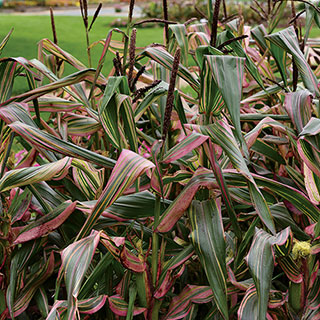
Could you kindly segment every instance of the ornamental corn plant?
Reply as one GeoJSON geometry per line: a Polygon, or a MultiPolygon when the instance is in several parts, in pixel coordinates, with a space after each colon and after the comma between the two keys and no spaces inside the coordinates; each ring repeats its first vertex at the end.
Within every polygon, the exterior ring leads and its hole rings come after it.
{"type": "MultiPolygon", "coordinates": [[[[86,0],[81,1],[81,10],[86,34],[89,68],[59,46],[52,13],[54,41],[45,38],[39,42],[37,59],[6,57],[0,58],[0,164],[1,262],[0,319],[244,319],[320,319],[319,239],[320,235],[320,168],[319,41],[308,37],[311,27],[320,27],[320,1],[302,1],[304,8],[295,7],[296,1],[268,1],[268,6],[259,6],[254,9],[269,19],[268,24],[248,27],[242,17],[225,17],[218,22],[221,2],[208,0],[205,23],[192,19],[183,24],[168,21],[168,4],[164,1],[164,19],[146,20],[137,23],[155,22],[164,24],[164,44],[151,44],[144,48],[136,48],[135,43],[139,33],[132,24],[133,0],[130,5],[127,31],[112,29],[103,40],[90,44],[89,32],[100,11],[100,4],[90,25],[86,0]],[[16,77],[24,77],[31,89],[18,95],[13,94],[16,77]],[[288,8],[293,12],[287,28],[276,31],[282,13],[288,8]],[[96,64],[91,60],[90,49],[99,44],[103,46],[101,57],[96,64]],[[102,73],[106,54],[114,54],[113,66],[108,75],[102,73]],[[77,71],[65,76],[64,66],[67,62],[77,71]],[[305,12],[305,35],[299,28],[302,12],[305,12]],[[123,34],[122,42],[111,39],[114,32],[123,34]]],[[[0,45],[0,54],[11,35],[11,30],[0,45]]]]}

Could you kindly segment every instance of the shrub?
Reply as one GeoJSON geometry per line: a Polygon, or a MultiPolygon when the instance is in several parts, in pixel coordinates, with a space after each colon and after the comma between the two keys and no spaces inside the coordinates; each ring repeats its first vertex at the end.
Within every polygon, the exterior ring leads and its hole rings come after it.
{"type": "MultiPolygon", "coordinates": [[[[306,4],[306,37],[297,36],[297,23],[275,33],[279,20],[276,13],[266,29],[263,24],[251,29],[240,19],[218,23],[219,1],[209,11],[209,23],[193,22],[165,25],[166,44],[135,48],[138,31],[132,27],[132,10],[127,33],[113,28],[102,41],[103,51],[96,69],[88,68],[58,46],[53,17],[54,41],[40,40],[38,59],[4,58],[0,60],[0,122],[1,262],[2,286],[0,300],[1,318],[92,319],[234,319],[319,319],[319,256],[320,172],[319,67],[313,68],[318,42],[307,38],[313,22],[319,25],[318,6],[306,4]],[[14,79],[23,75],[31,88],[18,96],[11,95],[14,79]],[[107,51],[114,52],[113,67],[108,77],[101,73],[107,51]],[[65,62],[78,70],[71,75],[63,75],[65,62]],[[123,42],[112,41],[114,31],[123,34],[123,42]]],[[[88,47],[88,63],[91,67],[90,31],[99,11],[89,22],[86,3],[80,2],[88,47]]],[[[268,3],[270,15],[285,9],[287,2],[268,3]]],[[[0,45],[0,53],[10,37],[10,32],[0,45]]]]}

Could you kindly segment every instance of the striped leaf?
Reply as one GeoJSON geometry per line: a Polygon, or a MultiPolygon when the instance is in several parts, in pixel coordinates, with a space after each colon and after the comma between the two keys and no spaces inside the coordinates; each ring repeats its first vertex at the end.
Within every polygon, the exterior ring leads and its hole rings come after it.
{"type": "Polygon", "coordinates": [[[190,312],[192,308],[192,304],[201,304],[210,302],[213,298],[213,294],[211,288],[206,286],[202,286],[190,285],[188,283],[181,293],[173,298],[170,305],[167,313],[164,318],[166,320],[184,319],[190,312]]]}
{"type": "Polygon", "coordinates": [[[299,138],[297,144],[299,154],[305,163],[309,168],[312,172],[320,178],[320,147],[319,149],[320,143],[320,119],[312,117],[305,127],[304,127],[302,132],[300,133],[299,138]]]}
{"type": "MultiPolygon", "coordinates": [[[[173,62],[173,56],[167,52],[167,51],[160,47],[148,47],[150,48],[146,48],[142,54],[142,56],[147,56],[166,68],[166,69],[171,70],[172,70],[173,62]]],[[[178,70],[178,76],[179,76],[187,82],[195,91],[199,91],[199,89],[200,85],[198,81],[187,68],[180,64],[178,70]]]]}
{"type": "Polygon", "coordinates": [[[25,284],[23,288],[19,293],[14,302],[13,309],[14,316],[16,317],[26,310],[31,300],[38,289],[46,280],[50,277],[54,270],[54,254],[52,251],[47,260],[42,266],[40,266],[38,270],[29,276],[28,280],[25,284]]]}
{"type": "Polygon", "coordinates": [[[221,213],[221,205],[219,200],[196,201],[194,200],[188,212],[191,223],[192,231],[190,236],[197,254],[199,257],[204,270],[213,293],[213,296],[217,306],[224,319],[228,319],[227,287],[226,284],[227,273],[226,266],[226,245],[224,232],[221,213]]]}
{"type": "MultiPolygon", "coordinates": [[[[256,81],[262,89],[264,89],[264,85],[261,77],[257,68],[252,60],[249,55],[247,55],[241,44],[241,42],[237,41],[233,41],[232,43],[226,46],[227,49],[231,49],[233,54],[234,55],[240,57],[245,58],[245,67],[246,69],[256,81]]],[[[234,38],[235,38],[234,34],[231,31],[227,30],[219,34],[218,41],[217,45],[219,45],[225,42],[234,38]]]]}
{"type": "MultiPolygon", "coordinates": [[[[109,304],[110,309],[117,315],[122,317],[126,317],[128,310],[128,303],[119,295],[115,295],[108,298],[109,304]]],[[[139,315],[140,314],[147,310],[146,308],[138,307],[134,307],[133,314],[133,316],[139,315]]]]}
{"type": "Polygon", "coordinates": [[[20,122],[16,122],[9,125],[12,130],[25,139],[32,145],[59,153],[92,162],[104,167],[111,168],[114,166],[115,162],[114,160],[103,156],[92,151],[81,147],[74,144],[70,142],[64,141],[51,134],[45,132],[20,122]]]}
{"type": "Polygon", "coordinates": [[[71,202],[70,200],[63,203],[44,216],[32,222],[25,227],[21,229],[17,237],[12,244],[18,244],[22,243],[45,236],[51,232],[56,229],[65,222],[68,217],[72,214],[76,206],[76,202],[71,202]]]}
{"type": "Polygon", "coordinates": [[[287,52],[291,54],[300,72],[301,77],[304,84],[307,89],[318,97],[320,96],[320,93],[318,87],[318,82],[310,66],[306,60],[300,48],[299,43],[294,29],[291,25],[291,27],[285,29],[270,35],[266,36],[266,39],[287,51],[287,52]]]}
{"type": "Polygon", "coordinates": [[[61,266],[59,271],[59,275],[63,275],[65,280],[68,302],[68,308],[72,302],[74,298],[77,298],[83,281],[90,264],[100,239],[100,233],[96,231],[92,231],[91,235],[78,241],[73,243],[64,249],[61,253],[61,266]]]}
{"type": "Polygon", "coordinates": [[[313,204],[318,205],[320,204],[320,178],[311,171],[308,166],[304,163],[304,177],[305,185],[308,195],[310,199],[313,204]]]}
{"type": "Polygon", "coordinates": [[[3,39],[0,44],[0,56],[1,54],[3,49],[7,43],[13,31],[13,27],[9,32],[3,39]]]}
{"type": "Polygon", "coordinates": [[[197,148],[205,142],[208,138],[208,136],[205,136],[195,132],[191,132],[190,134],[175,146],[166,152],[163,157],[163,162],[165,163],[169,163],[177,160],[183,157],[197,148]]]}
{"type": "Polygon", "coordinates": [[[249,252],[246,258],[246,261],[253,278],[257,292],[258,298],[257,315],[256,319],[265,320],[267,312],[269,298],[269,294],[271,287],[271,283],[275,261],[274,258],[273,245],[281,245],[286,242],[290,234],[290,227],[280,232],[275,236],[273,236],[261,229],[256,228],[255,235],[249,252]]]}
{"type": "Polygon", "coordinates": [[[49,313],[49,309],[48,298],[46,294],[45,290],[43,286],[40,286],[38,290],[34,296],[37,306],[38,307],[42,317],[45,318],[47,317],[49,313]]]}
{"type": "Polygon", "coordinates": [[[66,123],[67,127],[66,133],[69,135],[74,136],[84,136],[86,137],[93,134],[101,129],[101,126],[99,122],[93,118],[87,116],[69,113],[64,113],[62,120],[63,123],[66,123]]]}
{"type": "Polygon", "coordinates": [[[187,30],[185,25],[183,24],[173,24],[169,25],[169,39],[170,39],[168,51],[172,53],[174,53],[177,48],[177,46],[179,46],[181,50],[181,61],[184,66],[188,66],[188,47],[189,47],[187,35],[187,30]]]}
{"type": "Polygon", "coordinates": [[[18,121],[22,122],[33,127],[37,127],[35,123],[32,119],[30,114],[28,111],[28,106],[24,103],[12,103],[0,108],[0,118],[6,122],[8,124],[18,121]]]}
{"type": "Polygon", "coordinates": [[[228,56],[206,56],[207,61],[211,70],[213,78],[221,93],[221,94],[229,113],[236,132],[236,135],[242,146],[244,152],[247,152],[247,148],[243,139],[241,131],[240,120],[240,104],[242,96],[242,84],[244,72],[244,63],[245,59],[243,58],[228,56]]]}
{"type": "Polygon", "coordinates": [[[210,137],[213,143],[219,144],[230,160],[235,169],[240,172],[247,180],[248,187],[253,204],[259,216],[263,222],[268,227],[271,232],[275,234],[275,228],[273,220],[270,211],[266,202],[254,179],[247,166],[244,158],[233,135],[231,128],[225,120],[221,120],[212,125],[204,126],[185,125],[185,127],[191,130],[195,130],[201,133],[210,137]]]}
{"type": "Polygon", "coordinates": [[[6,61],[0,62],[0,104],[7,100],[11,97],[12,91],[13,86],[15,77],[18,75],[19,69],[16,61],[12,61],[8,60],[6,61]]]}
{"type": "Polygon", "coordinates": [[[250,287],[246,292],[245,295],[241,301],[240,308],[239,306],[238,313],[238,319],[241,320],[254,320],[259,319],[258,306],[258,296],[256,288],[253,286],[254,287],[250,287]]]}
{"type": "Polygon", "coordinates": [[[19,169],[11,170],[6,173],[0,180],[0,191],[2,192],[13,188],[27,185],[32,184],[43,181],[47,181],[52,179],[57,180],[64,178],[68,174],[68,170],[71,164],[72,158],[66,157],[61,160],[36,167],[30,167],[19,169]]]}
{"type": "MultiPolygon", "coordinates": [[[[45,97],[41,97],[38,99],[39,109],[42,112],[69,112],[80,109],[83,105],[77,101],[64,99],[59,97],[46,95],[45,97]]],[[[35,111],[34,107],[33,102],[29,102],[29,107],[31,112],[35,111]]]]}
{"type": "Polygon", "coordinates": [[[99,295],[99,296],[86,299],[78,301],[78,308],[80,313],[87,314],[93,314],[100,310],[104,305],[106,301],[107,297],[106,295],[99,295]]]}
{"type": "Polygon", "coordinates": [[[22,101],[24,102],[28,102],[49,93],[61,88],[66,87],[71,85],[91,78],[95,71],[94,69],[84,69],[86,70],[79,71],[70,75],[46,85],[42,86],[26,92],[11,98],[7,100],[0,104],[0,107],[8,104],[14,102],[18,102],[22,101]]]}
{"type": "Polygon", "coordinates": [[[307,90],[299,90],[295,92],[287,93],[285,97],[284,106],[294,125],[298,133],[301,133],[304,127],[309,121],[311,117],[312,109],[312,94],[307,90]]]}
{"type": "Polygon", "coordinates": [[[161,216],[156,231],[161,232],[166,232],[170,231],[188,208],[196,193],[200,187],[205,187],[209,189],[213,188],[215,184],[213,179],[206,177],[205,173],[209,172],[204,169],[198,169],[192,178],[189,182],[175,199],[161,216]]]}
{"type": "Polygon", "coordinates": [[[120,150],[123,148],[127,148],[129,143],[131,150],[137,152],[138,147],[137,144],[137,138],[131,99],[127,94],[129,94],[129,90],[127,80],[125,77],[109,77],[102,101],[99,107],[99,114],[102,125],[106,133],[107,137],[114,146],[116,148],[120,150]],[[124,134],[129,141],[127,142],[124,138],[124,134]],[[122,123],[121,118],[123,122],[123,126],[122,123]]]}
{"type": "Polygon", "coordinates": [[[10,267],[10,278],[8,288],[6,293],[6,297],[7,305],[11,316],[13,319],[14,309],[14,303],[19,292],[20,286],[19,279],[21,279],[21,275],[24,271],[24,269],[27,269],[31,259],[35,257],[36,254],[38,254],[45,242],[41,239],[37,240],[28,242],[22,246],[18,251],[17,249],[11,260],[10,267]]]}
{"type": "Polygon", "coordinates": [[[96,204],[79,233],[77,237],[79,239],[88,234],[104,210],[113,204],[117,199],[126,189],[132,185],[137,178],[143,174],[146,170],[154,167],[153,163],[133,152],[128,150],[123,150],[112,172],[108,182],[104,190],[98,200],[96,204]]]}
{"type": "Polygon", "coordinates": [[[78,159],[73,159],[72,163],[73,167],[73,175],[75,183],[87,198],[89,200],[93,200],[98,198],[101,193],[104,179],[104,169],[97,169],[89,163],[78,159]]]}
{"type": "Polygon", "coordinates": [[[208,115],[212,114],[212,115],[216,116],[220,114],[225,104],[220,91],[218,87],[213,78],[212,72],[210,67],[210,63],[209,63],[206,58],[203,62],[202,66],[200,80],[201,78],[201,94],[200,99],[199,112],[208,115]]]}

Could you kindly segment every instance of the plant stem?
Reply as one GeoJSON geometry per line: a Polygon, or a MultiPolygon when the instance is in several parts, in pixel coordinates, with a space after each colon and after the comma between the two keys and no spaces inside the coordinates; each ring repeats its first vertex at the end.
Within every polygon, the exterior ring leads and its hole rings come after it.
{"type": "Polygon", "coordinates": [[[90,48],[89,33],[87,29],[86,30],[86,38],[87,50],[88,60],[89,68],[93,67],[92,66],[91,55],[90,48]]]}
{"type": "Polygon", "coordinates": [[[151,264],[152,272],[152,280],[153,286],[155,286],[157,281],[158,261],[159,240],[158,234],[155,231],[158,225],[160,217],[160,196],[157,195],[156,198],[155,202],[154,215],[153,236],[152,237],[152,266],[151,264]]]}
{"type": "Polygon", "coordinates": [[[213,15],[212,24],[211,36],[210,45],[215,47],[216,45],[217,32],[218,22],[219,12],[220,8],[221,0],[216,0],[215,3],[214,11],[213,15]]]}
{"type": "Polygon", "coordinates": [[[159,318],[159,312],[162,302],[163,301],[159,300],[155,299],[155,300],[152,311],[152,315],[151,319],[154,320],[158,320],[159,318]]]}

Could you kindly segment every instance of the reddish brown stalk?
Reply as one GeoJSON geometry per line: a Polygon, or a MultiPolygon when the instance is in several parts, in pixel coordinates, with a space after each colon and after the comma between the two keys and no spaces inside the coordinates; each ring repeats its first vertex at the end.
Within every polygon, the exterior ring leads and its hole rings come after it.
{"type": "Polygon", "coordinates": [[[157,80],[152,83],[152,84],[139,89],[135,92],[135,96],[133,100],[133,104],[134,103],[147,92],[156,86],[161,82],[161,80],[157,80]]]}
{"type": "Polygon", "coordinates": [[[216,46],[217,33],[218,23],[219,12],[220,8],[221,0],[216,0],[215,3],[214,11],[213,16],[212,23],[211,38],[210,42],[211,46],[216,46]]]}
{"type": "Polygon", "coordinates": [[[248,35],[241,35],[243,36],[236,37],[228,40],[223,43],[216,48],[220,50],[224,47],[230,44],[235,41],[242,40],[248,37],[248,35]]]}
{"type": "Polygon", "coordinates": [[[56,45],[58,44],[57,36],[56,31],[54,17],[53,10],[50,6],[50,12],[51,24],[53,35],[53,40],[56,45]]]}
{"type": "MultiPolygon", "coordinates": [[[[163,16],[164,20],[168,21],[169,20],[168,17],[168,11],[167,0],[163,0],[163,16]]],[[[165,32],[166,42],[166,46],[168,46],[169,42],[169,31],[168,24],[165,24],[165,32]]]]}
{"type": "Polygon", "coordinates": [[[152,19],[146,19],[135,23],[134,26],[140,25],[146,23],[156,23],[173,24],[177,24],[177,22],[173,21],[166,20],[162,19],[154,18],[152,19]]]}
{"type": "Polygon", "coordinates": [[[117,58],[115,58],[113,59],[113,63],[115,70],[115,72],[116,76],[120,76],[121,74],[121,66],[119,66],[119,62],[117,58]]]}
{"type": "Polygon", "coordinates": [[[128,77],[128,81],[130,89],[131,90],[132,90],[133,72],[135,63],[135,59],[136,41],[136,30],[135,27],[132,31],[130,39],[129,54],[129,64],[128,77]]]}
{"type": "Polygon", "coordinates": [[[84,14],[83,18],[84,24],[86,29],[88,29],[88,5],[87,0],[82,0],[83,2],[83,10],[84,14]]]}
{"type": "Polygon", "coordinates": [[[130,25],[132,21],[133,13],[134,8],[135,0],[130,0],[129,8],[128,21],[129,21],[128,25],[130,25]]]}
{"type": "Polygon", "coordinates": [[[99,4],[94,14],[92,21],[88,30],[89,31],[90,31],[92,27],[100,12],[102,7],[102,3],[99,3],[99,4]]]}
{"type": "Polygon", "coordinates": [[[119,68],[119,75],[123,75],[122,69],[123,70],[120,56],[118,51],[117,50],[116,55],[115,59],[117,60],[117,63],[116,63],[119,68]]]}
{"type": "MultiPolygon", "coordinates": [[[[54,18],[53,10],[50,6],[50,11],[51,25],[53,34],[53,38],[54,44],[58,45],[58,42],[56,30],[54,18]]],[[[61,66],[62,60],[60,61],[58,57],[56,57],[56,59],[55,57],[56,63],[57,69],[56,69],[58,72],[61,66]]]]}
{"type": "Polygon", "coordinates": [[[224,17],[226,20],[227,16],[227,9],[225,0],[223,0],[223,5],[224,17]]]}
{"type": "Polygon", "coordinates": [[[167,98],[165,111],[163,124],[162,139],[164,141],[166,140],[167,134],[170,126],[172,110],[173,110],[174,94],[175,87],[178,70],[179,66],[180,58],[180,49],[177,49],[174,58],[171,75],[170,81],[167,98]]]}
{"type": "Polygon", "coordinates": [[[136,84],[140,76],[144,73],[145,69],[145,66],[142,66],[137,73],[135,77],[132,82],[131,87],[132,85],[132,91],[136,90],[135,89],[136,84]]]}

